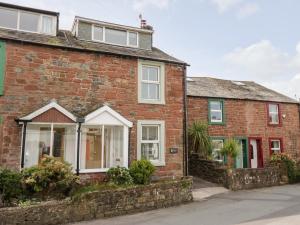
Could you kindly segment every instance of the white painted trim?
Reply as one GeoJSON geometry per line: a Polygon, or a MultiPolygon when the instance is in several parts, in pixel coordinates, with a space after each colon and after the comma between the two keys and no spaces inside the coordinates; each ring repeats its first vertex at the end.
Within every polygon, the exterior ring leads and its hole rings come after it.
{"type": "Polygon", "coordinates": [[[69,118],[73,121],[76,122],[76,117],[71,113],[61,106],[59,105],[55,102],[52,102],[47,105],[37,110],[26,116],[21,118],[21,120],[31,120],[36,117],[49,110],[53,108],[57,109],[60,112],[69,118]]]}
{"type": "Polygon", "coordinates": [[[128,160],[129,154],[128,156],[129,149],[128,149],[129,133],[129,128],[125,126],[122,128],[124,129],[123,132],[123,164],[124,162],[123,166],[127,168],[129,167],[128,162],[129,164],[128,160]]]}
{"type": "MultiPolygon", "coordinates": [[[[117,112],[112,109],[108,106],[104,106],[96,110],[85,116],[85,123],[82,125],[85,125],[89,121],[100,115],[105,112],[107,112],[112,116],[118,120],[126,126],[128,127],[132,127],[133,125],[133,123],[128,120],[121,115],[117,112]]],[[[109,124],[104,124],[107,125],[109,124]]]]}
{"type": "Polygon", "coordinates": [[[139,120],[137,123],[137,159],[141,160],[141,146],[142,130],[142,126],[145,125],[159,125],[160,130],[159,128],[160,154],[160,160],[150,160],[153,165],[156,166],[164,166],[166,165],[165,160],[165,154],[166,150],[165,141],[165,121],[157,120],[139,120]]]}
{"type": "Polygon", "coordinates": [[[161,62],[150,61],[146,60],[139,60],[138,63],[138,103],[155,104],[165,104],[165,64],[161,62]],[[159,86],[159,99],[157,100],[143,99],[142,96],[142,70],[143,66],[158,67],[159,67],[159,79],[160,77],[159,86]]]}

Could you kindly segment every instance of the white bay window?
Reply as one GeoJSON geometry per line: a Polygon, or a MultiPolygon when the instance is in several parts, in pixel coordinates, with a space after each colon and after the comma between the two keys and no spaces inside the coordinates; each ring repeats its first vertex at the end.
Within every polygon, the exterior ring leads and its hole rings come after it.
{"type": "Polygon", "coordinates": [[[99,126],[85,126],[82,128],[81,149],[81,169],[86,170],[98,170],[105,169],[118,166],[124,166],[124,156],[123,152],[124,142],[124,130],[123,126],[112,126],[103,125],[99,126]]]}
{"type": "Polygon", "coordinates": [[[72,114],[55,102],[52,102],[47,105],[26,116],[19,119],[20,123],[23,123],[23,131],[25,134],[23,137],[22,144],[25,137],[25,146],[22,145],[21,149],[24,156],[24,162],[22,157],[21,165],[25,167],[30,167],[39,164],[44,155],[49,155],[59,160],[63,160],[72,164],[73,169],[81,173],[98,172],[106,172],[109,168],[119,166],[124,167],[128,167],[128,143],[129,129],[133,124],[108,106],[104,106],[87,115],[83,120],[80,132],[79,146],[77,146],[79,125],[76,123],[77,118],[72,114]],[[57,121],[59,117],[65,120],[70,120],[70,123],[40,122],[44,119],[49,120],[50,117],[57,121]],[[79,165],[76,163],[79,158],[79,165]],[[76,154],[79,149],[79,155],[76,154]],[[38,117],[43,114],[45,116],[38,117]],[[25,126],[25,120],[27,125],[25,126]]]}
{"type": "Polygon", "coordinates": [[[32,123],[28,125],[26,135],[25,155],[24,158],[24,166],[27,167],[33,166],[38,164],[43,156],[43,155],[47,155],[52,156],[58,159],[67,161],[72,164],[73,168],[75,167],[75,154],[74,156],[76,133],[76,125],[72,124],[38,123],[32,123]]]}

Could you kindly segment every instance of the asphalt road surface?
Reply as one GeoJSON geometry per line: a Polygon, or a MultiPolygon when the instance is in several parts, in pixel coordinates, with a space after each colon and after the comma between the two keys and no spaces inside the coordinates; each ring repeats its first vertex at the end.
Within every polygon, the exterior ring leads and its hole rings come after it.
{"type": "Polygon", "coordinates": [[[247,225],[300,225],[300,184],[298,185],[287,185],[283,186],[245,191],[233,192],[224,193],[205,200],[195,202],[185,205],[164,209],[154,210],[148,212],[105,219],[78,223],[82,225],[234,225],[232,224],[247,225]]]}

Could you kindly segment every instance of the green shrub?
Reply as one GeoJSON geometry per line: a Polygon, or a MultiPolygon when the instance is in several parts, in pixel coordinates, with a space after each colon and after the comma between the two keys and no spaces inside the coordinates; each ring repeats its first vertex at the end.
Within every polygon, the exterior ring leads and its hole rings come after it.
{"type": "Polygon", "coordinates": [[[211,142],[208,131],[208,124],[200,121],[195,121],[188,130],[188,133],[192,151],[199,154],[201,157],[207,159],[211,157],[212,149],[211,142]]]}
{"type": "Polygon", "coordinates": [[[222,150],[221,148],[220,154],[227,157],[227,164],[229,168],[232,168],[234,163],[234,160],[238,155],[239,154],[238,149],[239,148],[238,143],[236,140],[231,138],[232,139],[227,139],[224,144],[222,150]]]}
{"type": "Polygon", "coordinates": [[[7,169],[0,169],[0,191],[1,201],[7,203],[9,203],[13,200],[11,199],[16,199],[20,197],[22,194],[21,178],[21,174],[19,172],[7,169]]]}
{"type": "Polygon", "coordinates": [[[288,175],[289,182],[292,183],[293,183],[299,180],[299,171],[297,171],[296,163],[290,156],[285,153],[276,153],[271,156],[271,161],[270,159],[271,164],[273,163],[278,164],[278,163],[282,164],[286,167],[288,175]]]}
{"type": "Polygon", "coordinates": [[[118,167],[120,166],[113,168],[108,169],[107,176],[110,182],[117,185],[129,185],[133,184],[133,180],[132,177],[131,177],[128,169],[124,167],[118,167]]]}
{"type": "Polygon", "coordinates": [[[142,184],[144,185],[150,183],[151,176],[152,176],[155,171],[155,168],[150,161],[143,159],[142,160],[134,161],[132,163],[129,168],[129,170],[131,177],[132,177],[135,184],[142,184]]]}
{"type": "Polygon", "coordinates": [[[42,159],[40,164],[38,166],[34,166],[23,170],[22,173],[22,182],[23,186],[28,194],[40,194],[41,196],[64,195],[68,195],[79,183],[79,177],[73,174],[71,165],[65,162],[57,160],[52,157],[47,156],[42,159]]]}

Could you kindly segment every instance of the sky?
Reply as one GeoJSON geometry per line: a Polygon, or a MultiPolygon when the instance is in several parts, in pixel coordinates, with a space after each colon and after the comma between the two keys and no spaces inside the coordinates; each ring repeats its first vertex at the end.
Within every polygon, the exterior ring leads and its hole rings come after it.
{"type": "Polygon", "coordinates": [[[240,80],[252,80],[296,99],[300,99],[300,29],[299,25],[300,17],[300,0],[294,0],[84,0],[3,0],[6,2],[60,12],[60,29],[70,29],[75,15],[132,26],[139,26],[139,14],[141,14],[148,24],[154,26],[154,45],[175,57],[185,61],[191,66],[187,70],[188,76],[209,76],[223,79],[240,80]]]}

